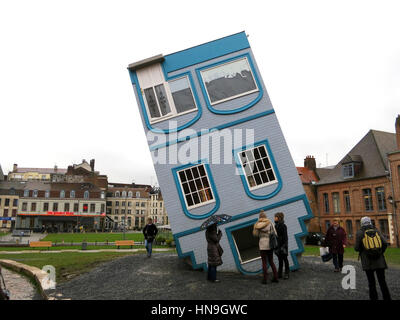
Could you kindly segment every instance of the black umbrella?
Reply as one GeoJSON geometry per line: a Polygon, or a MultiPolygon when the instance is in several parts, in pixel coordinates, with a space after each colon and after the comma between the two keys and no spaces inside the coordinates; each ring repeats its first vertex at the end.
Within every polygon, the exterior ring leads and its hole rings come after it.
{"type": "Polygon", "coordinates": [[[220,214],[222,215],[214,215],[207,219],[200,227],[201,230],[207,229],[210,226],[214,224],[218,224],[227,222],[232,218],[230,215],[224,214],[220,214]]]}

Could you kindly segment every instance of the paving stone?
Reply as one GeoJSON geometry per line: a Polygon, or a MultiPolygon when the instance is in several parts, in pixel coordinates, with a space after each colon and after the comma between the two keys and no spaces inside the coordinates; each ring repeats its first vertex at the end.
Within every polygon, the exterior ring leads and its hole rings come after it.
{"type": "Polygon", "coordinates": [[[16,273],[2,267],[2,272],[7,289],[10,290],[11,300],[42,300],[42,297],[38,293],[36,289],[28,279],[20,274],[16,273]]]}

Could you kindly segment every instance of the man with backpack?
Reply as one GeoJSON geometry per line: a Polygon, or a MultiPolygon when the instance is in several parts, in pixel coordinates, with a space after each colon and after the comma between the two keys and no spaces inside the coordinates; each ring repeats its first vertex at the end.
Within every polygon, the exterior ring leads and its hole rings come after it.
{"type": "Polygon", "coordinates": [[[367,276],[369,288],[369,295],[371,300],[378,300],[378,294],[376,288],[375,273],[376,273],[383,297],[384,300],[391,300],[391,298],[385,278],[385,269],[387,269],[387,265],[385,260],[384,253],[388,245],[386,240],[382,234],[373,226],[369,217],[364,217],[360,220],[361,228],[356,235],[355,251],[358,251],[361,258],[362,267],[367,276]]]}

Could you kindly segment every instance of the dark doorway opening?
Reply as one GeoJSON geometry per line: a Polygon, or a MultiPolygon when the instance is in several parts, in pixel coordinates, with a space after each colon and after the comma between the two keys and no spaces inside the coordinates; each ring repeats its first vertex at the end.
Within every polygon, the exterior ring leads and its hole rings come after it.
{"type": "Polygon", "coordinates": [[[248,226],[231,232],[235,243],[239,258],[242,263],[246,263],[260,258],[259,245],[259,239],[253,236],[252,232],[253,230],[253,225],[248,226]]]}

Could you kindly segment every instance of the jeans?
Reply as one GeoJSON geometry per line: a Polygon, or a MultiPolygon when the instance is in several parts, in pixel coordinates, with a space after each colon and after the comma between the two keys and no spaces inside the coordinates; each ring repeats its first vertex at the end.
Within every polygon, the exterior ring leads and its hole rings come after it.
{"type": "Polygon", "coordinates": [[[209,264],[208,269],[208,278],[206,279],[213,281],[217,280],[216,279],[217,267],[215,266],[210,266],[209,264]]]}
{"type": "Polygon", "coordinates": [[[148,257],[150,257],[152,253],[152,242],[151,242],[147,240],[145,240],[145,245],[147,252],[148,257]]]}
{"type": "Polygon", "coordinates": [[[267,271],[268,267],[267,265],[267,261],[268,259],[268,263],[271,267],[273,272],[274,278],[275,279],[279,278],[278,277],[277,271],[273,259],[273,250],[260,250],[260,256],[261,254],[263,272],[264,276],[264,280],[267,280],[268,276],[267,271]]]}
{"type": "Polygon", "coordinates": [[[332,253],[333,262],[335,269],[339,269],[343,268],[343,254],[336,254],[332,253]]]}
{"type": "Polygon", "coordinates": [[[278,255],[277,255],[279,263],[278,270],[278,275],[280,276],[282,275],[283,267],[283,263],[285,267],[285,274],[288,274],[289,272],[289,267],[288,256],[285,254],[280,254],[278,255]]]}
{"type": "Polygon", "coordinates": [[[367,270],[365,271],[367,276],[369,288],[369,295],[371,300],[378,300],[378,294],[376,288],[375,276],[374,273],[376,272],[378,280],[382,294],[384,300],[391,300],[391,298],[387,284],[385,278],[385,269],[377,269],[375,270],[367,270]]]}

